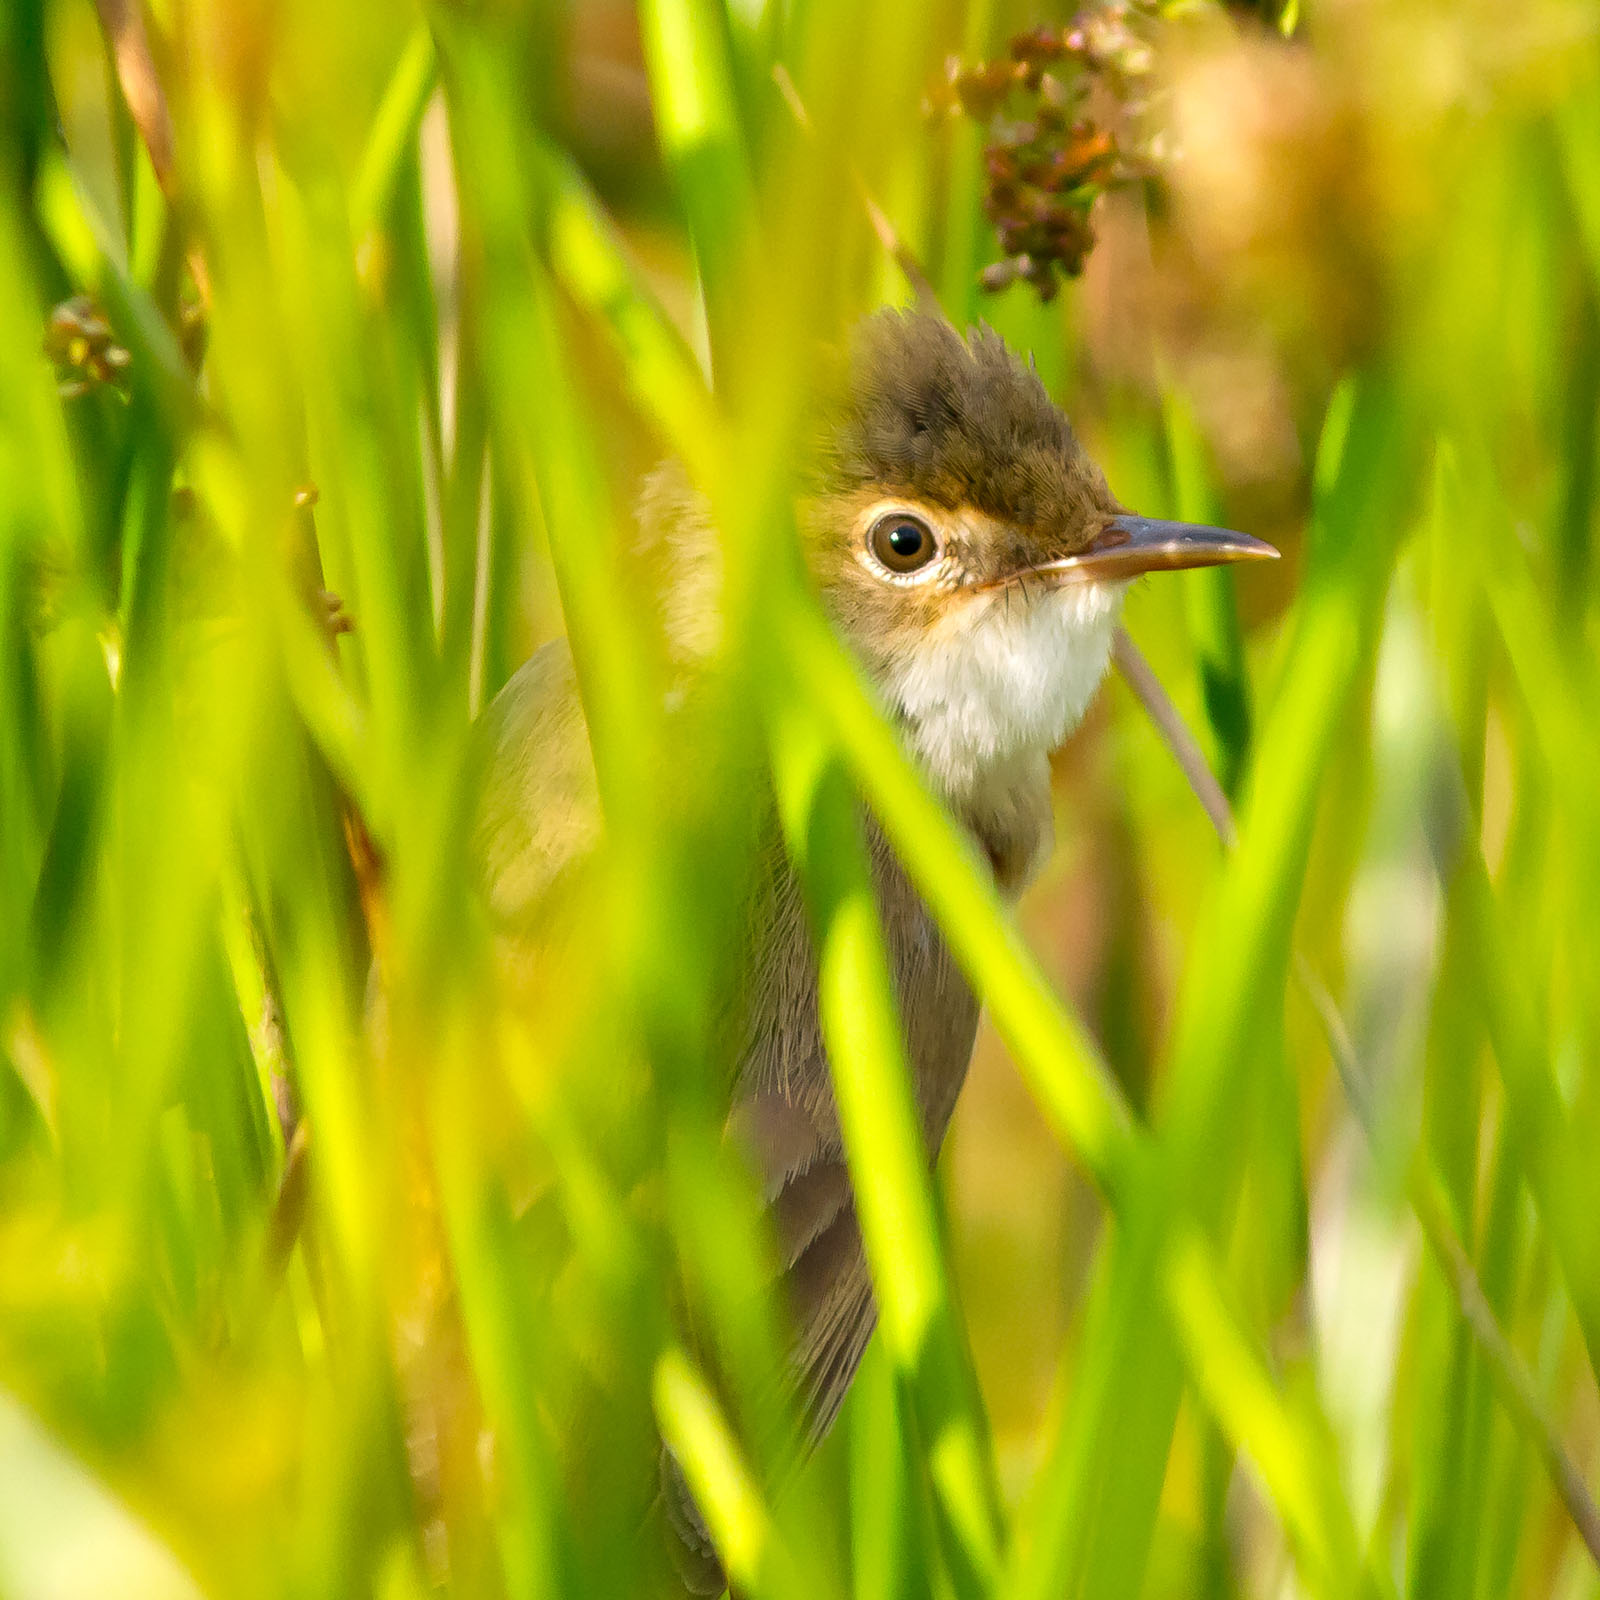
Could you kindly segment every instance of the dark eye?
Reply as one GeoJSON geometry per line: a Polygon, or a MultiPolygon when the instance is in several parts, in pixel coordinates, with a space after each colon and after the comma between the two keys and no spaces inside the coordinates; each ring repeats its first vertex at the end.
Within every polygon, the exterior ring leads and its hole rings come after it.
{"type": "Polygon", "coordinates": [[[905,513],[891,513],[878,521],[871,530],[869,541],[872,553],[883,566],[896,573],[909,573],[927,565],[936,555],[936,546],[932,530],[922,520],[905,513]]]}

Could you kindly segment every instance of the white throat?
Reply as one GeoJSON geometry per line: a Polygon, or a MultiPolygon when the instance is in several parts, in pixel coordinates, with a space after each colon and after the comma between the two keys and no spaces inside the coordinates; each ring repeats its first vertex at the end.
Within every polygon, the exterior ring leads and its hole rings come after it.
{"type": "Polygon", "coordinates": [[[977,597],[952,612],[932,635],[890,663],[883,688],[904,716],[909,740],[935,785],[957,806],[986,799],[1013,774],[1038,774],[1044,758],[1064,741],[1083,717],[1106,670],[1125,583],[1080,583],[1025,593],[1018,585],[977,597]]]}

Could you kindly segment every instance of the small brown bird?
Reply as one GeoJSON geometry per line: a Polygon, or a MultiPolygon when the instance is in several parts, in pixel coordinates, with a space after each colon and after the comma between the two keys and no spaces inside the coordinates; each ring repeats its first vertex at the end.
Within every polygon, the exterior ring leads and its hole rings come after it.
{"type": "MultiPolygon", "coordinates": [[[[1016,897],[1038,869],[1052,841],[1048,757],[1078,724],[1105,673],[1123,593],[1138,574],[1274,556],[1272,547],[1236,532],[1140,518],[1123,511],[1034,372],[987,329],[965,338],[933,315],[887,311],[868,318],[857,333],[846,396],[827,421],[800,519],[807,563],[836,628],[856,653],[931,786],[982,847],[1004,894],[1016,897]]],[[[793,1376],[808,1438],[818,1440],[834,1420],[875,1323],[875,1312],[818,1017],[815,962],[801,893],[774,828],[749,925],[738,1067],[728,1125],[764,1178],[794,1326],[793,1376]]],[[[506,930],[526,926],[533,907],[599,837],[598,802],[570,655],[561,641],[544,648],[510,680],[488,713],[494,749],[481,832],[492,913],[506,930]]],[[[936,1157],[972,1055],[980,1006],[879,830],[868,827],[875,882],[928,1152],[936,1157]]],[[[676,470],[663,469],[644,498],[645,530],[681,550],[712,550],[706,510],[676,470]]],[[[682,1541],[678,1566],[694,1593],[719,1592],[721,1565],[674,1462],[662,1457],[668,1516],[682,1541]]],[[[694,632],[693,598],[679,632],[694,632]]]]}

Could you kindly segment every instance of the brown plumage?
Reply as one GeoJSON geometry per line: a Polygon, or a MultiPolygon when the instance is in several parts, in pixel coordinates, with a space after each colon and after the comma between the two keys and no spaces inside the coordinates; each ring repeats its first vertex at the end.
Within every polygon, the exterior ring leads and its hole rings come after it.
{"type": "Polygon", "coordinates": [[[951,511],[968,506],[1035,539],[1058,540],[1065,531],[1089,538],[1091,514],[1105,507],[1104,483],[1080,446],[1067,418],[1052,402],[1037,375],[1017,359],[994,331],[981,327],[964,340],[948,322],[927,315],[889,311],[867,318],[855,334],[845,401],[826,422],[820,452],[823,472],[831,492],[898,493],[951,511]]]}
{"type": "MultiPolygon", "coordinates": [[[[814,580],[842,636],[855,649],[932,784],[985,849],[1003,892],[1018,894],[1046,852],[1052,831],[1047,756],[1078,721],[1104,671],[1128,564],[1117,504],[1034,373],[987,330],[964,340],[945,323],[925,315],[881,312],[859,330],[845,393],[826,411],[801,508],[803,542],[814,580]],[[1122,553],[1113,580],[1095,581],[1097,540],[1122,553]]],[[[795,1336],[792,1370],[807,1434],[817,1440],[834,1420],[876,1319],[818,1018],[815,962],[799,887],[773,825],[760,856],[765,868],[751,901],[738,1066],[727,1127],[757,1163],[779,1243],[795,1336]]],[[[599,837],[594,782],[567,648],[561,641],[544,649],[510,681],[487,715],[493,755],[480,835],[491,910],[521,960],[548,896],[570,901],[582,856],[599,837]]],[[[935,1159],[970,1060],[980,1008],[938,930],[876,826],[868,825],[872,867],[929,1159],[935,1159]]],[[[678,469],[658,473],[642,503],[648,539],[663,541],[686,578],[667,612],[692,658],[715,588],[707,512],[678,469]]],[[[699,1593],[721,1588],[720,1567],[674,1462],[662,1459],[668,1514],[681,1539],[684,1579],[699,1593]]]]}

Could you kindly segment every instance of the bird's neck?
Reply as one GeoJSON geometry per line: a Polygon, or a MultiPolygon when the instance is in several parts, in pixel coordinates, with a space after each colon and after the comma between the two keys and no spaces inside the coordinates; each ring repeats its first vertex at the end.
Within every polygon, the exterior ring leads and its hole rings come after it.
{"type": "MultiPolygon", "coordinates": [[[[1061,590],[997,595],[962,606],[912,645],[877,653],[876,672],[884,697],[899,718],[910,749],[949,808],[963,820],[987,853],[1001,891],[1015,898],[1038,871],[1051,846],[1053,834],[1047,752],[1059,747],[1082,719],[1107,668],[1124,586],[1087,584],[1061,590]]],[[[863,654],[872,661],[872,645],[863,641],[863,654]]]]}
{"type": "Polygon", "coordinates": [[[987,857],[1001,893],[1014,901],[1037,875],[1054,843],[1048,760],[1041,752],[1028,752],[987,768],[981,778],[965,792],[947,797],[952,810],[971,833],[987,857]]]}

